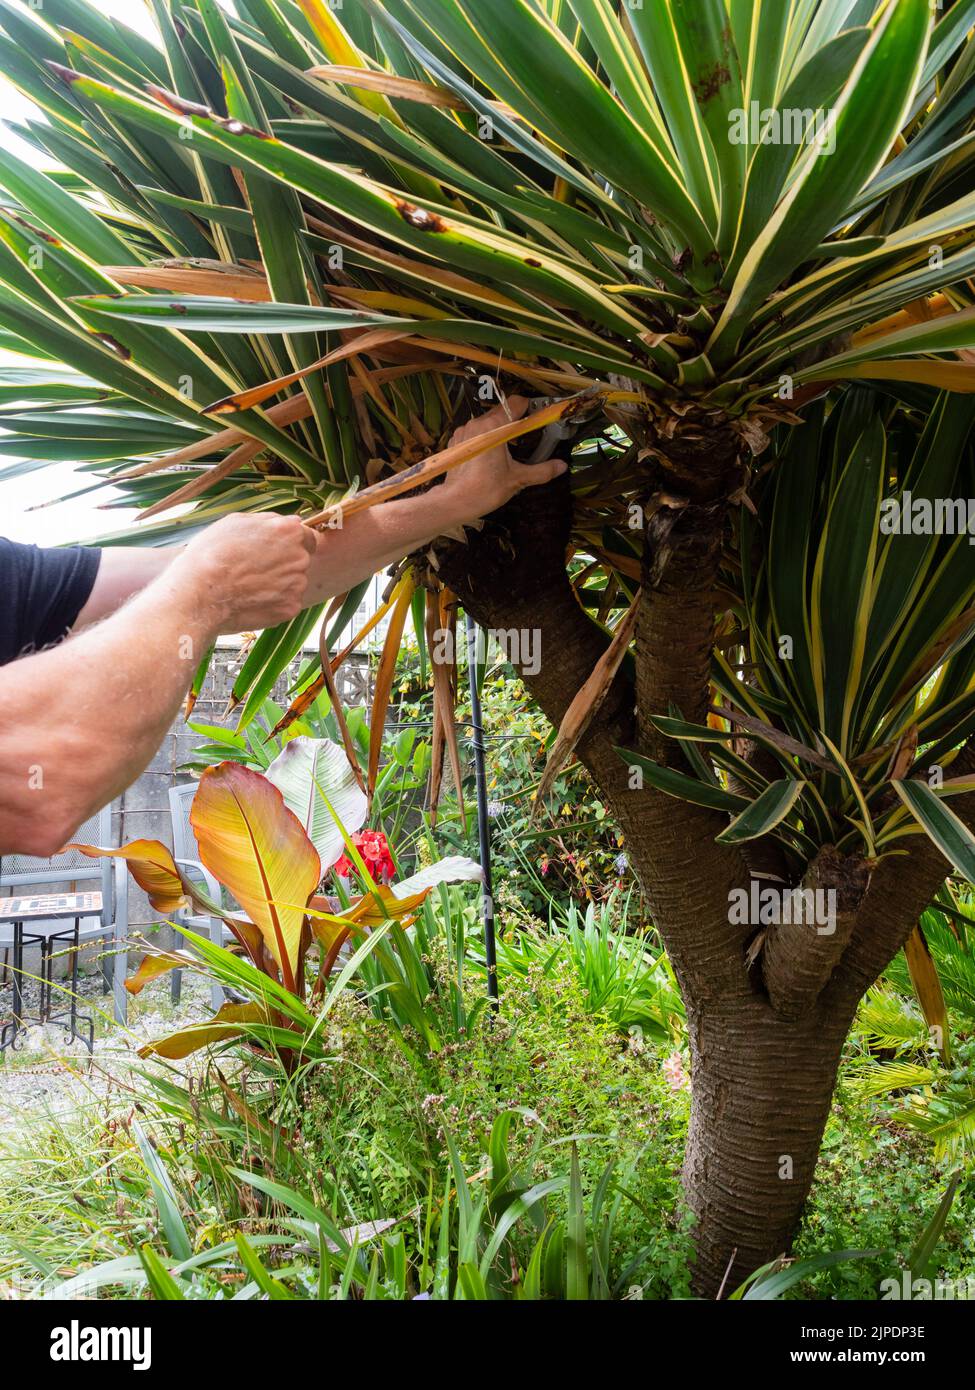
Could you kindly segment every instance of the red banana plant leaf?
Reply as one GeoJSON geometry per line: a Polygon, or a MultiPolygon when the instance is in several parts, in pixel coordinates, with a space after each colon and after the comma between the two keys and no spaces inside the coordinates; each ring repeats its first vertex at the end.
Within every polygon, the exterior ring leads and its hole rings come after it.
{"type": "Polygon", "coordinates": [[[146,1044],[138,1050],[141,1057],[156,1056],[171,1060],[181,1060],[204,1047],[240,1036],[249,1024],[269,1022],[268,1010],[257,1002],[233,1003],[224,1003],[211,1020],[198,1024],[194,1024],[146,1044]]]}
{"type": "Polygon", "coordinates": [[[235,897],[259,931],[281,974],[282,984],[295,993],[305,905],[320,881],[322,870],[319,856],[296,816],[288,809],[280,792],[265,777],[239,764],[225,763],[204,772],[189,815],[203,863],[235,897]]]}
{"type": "Polygon", "coordinates": [[[163,915],[170,916],[185,906],[190,895],[190,886],[184,882],[171,853],[161,842],[152,840],[138,840],[116,849],[90,846],[74,842],[66,846],[65,850],[76,850],[91,858],[106,857],[123,858],[128,862],[129,870],[136,882],[148,895],[150,904],[163,915]]]}

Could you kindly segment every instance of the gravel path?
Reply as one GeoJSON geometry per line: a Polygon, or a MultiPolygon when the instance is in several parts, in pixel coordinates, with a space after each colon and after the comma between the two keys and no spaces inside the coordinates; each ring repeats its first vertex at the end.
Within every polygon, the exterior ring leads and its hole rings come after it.
{"type": "MultiPolygon", "coordinates": [[[[129,1023],[121,1028],[111,1019],[111,997],[102,994],[100,973],[79,978],[79,1012],[92,1014],[97,1026],[92,1060],[83,1041],[69,1040],[65,1030],[56,1025],[32,1026],[24,1031],[23,1046],[0,1055],[0,1133],[13,1130],[26,1111],[33,1120],[47,1117],[68,1118],[73,1110],[86,1107],[121,1087],[132,1068],[147,1065],[137,1054],[138,1048],[149,1040],[210,1017],[209,982],[185,972],[180,1004],[171,1004],[169,977],[162,977],[129,1002],[129,1023]]],[[[9,1016],[10,989],[0,991],[0,1017],[9,1016]]],[[[35,1004],[28,993],[25,1012],[29,1015],[35,1004]]]]}

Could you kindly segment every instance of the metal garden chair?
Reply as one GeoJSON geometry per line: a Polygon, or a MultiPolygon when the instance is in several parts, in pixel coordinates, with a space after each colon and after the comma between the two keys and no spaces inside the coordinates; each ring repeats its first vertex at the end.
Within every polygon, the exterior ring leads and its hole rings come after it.
{"type": "MultiPolygon", "coordinates": [[[[203,888],[209,897],[218,904],[224,902],[221,886],[200,861],[198,844],[189,818],[192,801],[197,789],[197,783],[191,782],[172,787],[169,792],[174,857],[178,865],[185,870],[189,878],[203,888]]],[[[176,914],[176,921],[201,935],[207,935],[215,945],[222,945],[233,937],[220,918],[199,914],[185,909],[176,914]]],[[[181,993],[182,971],[177,970],[172,973],[172,1000],[178,1001],[181,993]]],[[[215,982],[211,988],[211,1001],[214,1008],[219,1008],[224,1001],[224,990],[215,982]]]]}

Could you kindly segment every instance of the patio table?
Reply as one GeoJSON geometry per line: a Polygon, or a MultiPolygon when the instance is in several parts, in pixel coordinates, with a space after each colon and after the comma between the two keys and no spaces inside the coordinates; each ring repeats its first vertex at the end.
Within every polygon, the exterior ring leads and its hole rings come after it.
{"type": "Polygon", "coordinates": [[[94,1021],[91,1016],[79,1014],[77,990],[80,923],[82,919],[100,914],[102,906],[101,892],[67,893],[33,893],[0,900],[0,927],[12,924],[12,987],[13,1005],[11,1017],[0,1026],[0,1052],[23,1045],[17,1041],[26,1027],[33,1023],[45,1024],[50,1023],[66,1028],[70,1039],[80,1038],[93,1055],[94,1021]],[[33,1020],[23,1016],[23,964],[25,946],[38,945],[41,955],[38,1014],[33,1020]],[[66,944],[71,951],[71,978],[70,1007],[56,1013],[52,1012],[54,981],[54,960],[56,947],[66,944]],[[30,923],[73,922],[60,930],[30,930],[30,923]]]}

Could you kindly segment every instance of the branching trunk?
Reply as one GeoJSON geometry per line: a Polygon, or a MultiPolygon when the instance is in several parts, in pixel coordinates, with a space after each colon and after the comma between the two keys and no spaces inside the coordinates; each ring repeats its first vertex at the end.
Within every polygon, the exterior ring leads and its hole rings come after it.
{"type": "MultiPolygon", "coordinates": [[[[732,892],[747,889],[755,869],[737,849],[714,843],[726,818],[644,787],[635,787],[617,748],[636,748],[660,762],[681,765],[679,748],[655,730],[650,717],[677,706],[686,720],[704,722],[717,601],[715,587],[729,500],[741,475],[736,435],[692,426],[683,435],[652,441],[642,604],[637,621],[635,685],[622,669],[576,750],[624,832],[629,860],[639,877],[686,1002],[692,1063],[692,1116],[684,1172],[685,1194],[696,1219],[694,1290],[707,1298],[738,1285],[756,1267],[788,1251],[812,1180],[844,1039],[862,995],[907,938],[947,871],[947,863],[924,836],[909,841],[909,852],[871,867],[824,850],[809,868],[810,884],[837,888],[838,916],[834,934],[772,928],[765,959],[754,960],[755,927],[738,925],[729,910],[732,892]]],[[[443,576],[483,627],[536,630],[541,642],[541,665],[523,677],[546,716],[557,725],[607,645],[606,635],[579,605],[564,569],[572,515],[567,477],[521,495],[466,545],[452,545],[439,556],[443,576]]],[[[953,807],[970,823],[975,817],[975,797],[959,797],[953,807]]],[[[968,755],[957,771],[969,771],[975,755],[968,755]]]]}
{"type": "Polygon", "coordinates": [[[833,911],[826,913],[823,921],[817,921],[815,909],[807,912],[805,902],[797,901],[790,921],[771,925],[767,931],[761,955],[764,982],[772,1006],[783,1019],[796,1019],[811,1011],[835,969],[839,964],[851,939],[870,878],[870,867],[858,856],[840,856],[832,846],[824,846],[810,863],[798,892],[812,895],[814,906],[818,895],[832,894],[833,911]]]}

